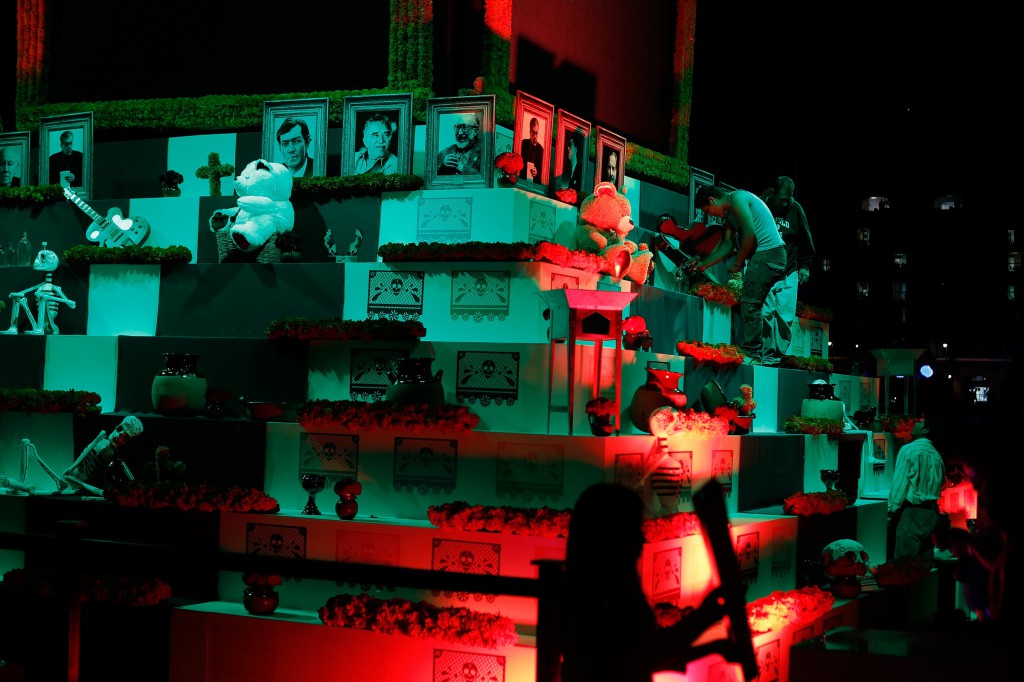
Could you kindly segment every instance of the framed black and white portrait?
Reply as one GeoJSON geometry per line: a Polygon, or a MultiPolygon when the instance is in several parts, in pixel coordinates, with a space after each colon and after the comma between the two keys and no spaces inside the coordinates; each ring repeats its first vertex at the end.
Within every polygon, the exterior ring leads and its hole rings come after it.
{"type": "Polygon", "coordinates": [[[487,188],[492,187],[494,151],[494,116],[496,99],[494,95],[474,95],[460,97],[430,98],[427,103],[426,138],[424,172],[425,189],[458,188],[487,188]]]}
{"type": "Polygon", "coordinates": [[[40,145],[39,184],[58,184],[85,198],[91,197],[93,188],[93,112],[80,113],[45,117],[40,118],[40,145]]]}
{"type": "Polygon", "coordinates": [[[526,188],[543,193],[550,182],[552,132],[554,121],[554,106],[532,95],[519,91],[516,97],[514,131],[514,149],[522,156],[524,165],[518,179],[526,188]]]}
{"type": "Polygon", "coordinates": [[[554,171],[555,179],[552,184],[553,190],[571,189],[576,190],[579,200],[592,191],[592,177],[587,171],[592,126],[589,122],[560,108],[557,112],[557,131],[555,163],[554,171]]]}
{"type": "Polygon", "coordinates": [[[611,182],[616,188],[621,190],[624,180],[626,139],[622,136],[600,126],[596,126],[595,131],[596,138],[595,159],[596,165],[594,179],[595,185],[601,182],[611,182]]]}
{"type": "Polygon", "coordinates": [[[31,133],[27,131],[0,134],[0,188],[28,186],[33,184],[30,177],[30,143],[31,133]]]}
{"type": "Polygon", "coordinates": [[[262,159],[286,165],[294,178],[326,176],[326,151],[328,115],[328,98],[265,101],[262,136],[262,159]]]}
{"type": "Polygon", "coordinates": [[[375,172],[387,175],[412,173],[412,115],[413,97],[411,93],[378,95],[350,96],[344,98],[343,137],[341,160],[341,176],[358,175],[375,172]]]}

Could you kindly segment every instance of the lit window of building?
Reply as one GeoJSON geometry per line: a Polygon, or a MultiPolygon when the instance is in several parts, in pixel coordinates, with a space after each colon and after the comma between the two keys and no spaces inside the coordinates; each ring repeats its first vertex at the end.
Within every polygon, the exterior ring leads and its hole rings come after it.
{"type": "Polygon", "coordinates": [[[1009,284],[1007,290],[1007,298],[1010,302],[1015,300],[1015,284],[1009,284]]]}
{"type": "Polygon", "coordinates": [[[1020,252],[1010,252],[1008,256],[1008,272],[1015,272],[1020,270],[1021,262],[1021,256],[1020,252]]]}
{"type": "Polygon", "coordinates": [[[905,281],[895,281],[893,284],[893,300],[898,301],[902,301],[906,299],[906,291],[907,285],[905,281]]]}
{"type": "Polygon", "coordinates": [[[1015,230],[1011,228],[1007,230],[1007,235],[1008,243],[1011,245],[1015,244],[1015,230]]]}
{"type": "Polygon", "coordinates": [[[894,253],[894,265],[897,267],[902,267],[906,265],[907,261],[906,254],[902,253],[894,253]]]}
{"type": "Polygon", "coordinates": [[[830,259],[826,258],[825,257],[822,261],[821,266],[823,271],[828,272],[831,268],[831,263],[830,259]]]}
{"type": "Polygon", "coordinates": [[[857,286],[857,295],[858,299],[863,300],[867,299],[869,295],[869,284],[866,282],[858,282],[856,286],[857,286]]]}
{"type": "Polygon", "coordinates": [[[870,243],[870,228],[863,227],[858,229],[857,233],[858,241],[863,244],[866,245],[870,243]]]}

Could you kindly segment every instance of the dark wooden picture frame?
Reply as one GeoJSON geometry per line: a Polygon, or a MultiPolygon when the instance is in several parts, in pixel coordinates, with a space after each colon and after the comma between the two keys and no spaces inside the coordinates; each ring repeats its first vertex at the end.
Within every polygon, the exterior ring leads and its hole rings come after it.
{"type": "Polygon", "coordinates": [[[464,188],[490,188],[493,184],[494,134],[496,97],[492,95],[473,95],[460,97],[429,98],[427,103],[425,159],[424,166],[424,185],[426,189],[464,188]],[[456,126],[469,126],[468,134],[476,133],[476,140],[464,149],[459,149],[458,144],[465,141],[466,129],[456,130],[456,126]]]}
{"type": "Polygon", "coordinates": [[[553,105],[525,92],[520,91],[516,94],[513,149],[523,157],[524,165],[517,182],[526,188],[539,193],[545,193],[550,182],[550,176],[554,119],[555,110],[553,105]],[[533,137],[533,125],[535,121],[537,126],[535,143],[533,137]],[[539,152],[535,151],[534,143],[539,146],[539,152]],[[539,159],[533,156],[539,154],[539,159]]]}
{"type": "Polygon", "coordinates": [[[368,146],[364,134],[367,125],[373,125],[371,136],[385,128],[390,130],[382,169],[375,161],[370,167],[375,172],[381,172],[387,175],[412,173],[412,117],[413,97],[412,93],[376,95],[350,96],[344,98],[343,137],[341,156],[341,176],[362,174],[369,171],[363,167],[369,162],[368,158],[360,160],[368,146]]]}
{"type": "Polygon", "coordinates": [[[81,113],[60,115],[40,118],[39,153],[39,177],[38,184],[58,184],[73,191],[77,195],[83,198],[92,198],[93,184],[93,134],[94,124],[93,111],[81,113]],[[68,170],[57,164],[63,160],[55,155],[62,153],[61,138],[67,132],[72,133],[71,148],[72,152],[80,153],[82,176],[69,181],[68,170]]]}
{"type": "MultiPolygon", "coordinates": [[[[282,125],[290,119],[297,122],[300,130],[302,124],[306,126],[309,138],[305,143],[306,156],[312,164],[312,169],[307,168],[302,177],[320,177],[326,175],[326,157],[329,98],[308,98],[287,100],[265,101],[262,132],[262,159],[288,166],[279,144],[278,138],[282,125]]],[[[294,136],[296,132],[296,125],[290,125],[284,133],[294,136]]]]}
{"type": "MultiPolygon", "coordinates": [[[[31,181],[31,135],[30,131],[20,131],[0,134],[0,149],[5,150],[5,157],[4,166],[10,168],[10,177],[2,187],[16,187],[34,185],[31,181]]],[[[4,172],[4,167],[0,167],[0,178],[4,172]]]]}
{"type": "Polygon", "coordinates": [[[623,185],[626,167],[625,160],[626,138],[601,126],[595,126],[595,132],[596,140],[594,186],[601,182],[612,182],[620,191],[623,185]],[[608,171],[614,165],[616,173],[614,180],[609,176],[608,171]],[[614,154],[614,164],[610,163],[614,154]]]}
{"type": "Polygon", "coordinates": [[[592,176],[588,172],[589,147],[592,130],[591,123],[562,109],[557,109],[557,134],[554,173],[554,179],[551,185],[555,191],[566,189],[576,189],[579,200],[592,191],[592,176]],[[575,169],[570,169],[570,144],[576,149],[577,164],[575,169]]]}

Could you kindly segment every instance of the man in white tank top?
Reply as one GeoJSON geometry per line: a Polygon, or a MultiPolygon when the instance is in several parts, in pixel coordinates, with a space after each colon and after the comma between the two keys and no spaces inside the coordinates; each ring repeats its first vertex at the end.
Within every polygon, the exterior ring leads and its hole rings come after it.
{"type": "Polygon", "coordinates": [[[734,254],[734,259],[727,269],[730,274],[743,273],[743,286],[740,302],[742,326],[740,347],[746,356],[745,364],[776,364],[783,353],[776,348],[766,348],[762,339],[762,307],[773,285],[782,278],[786,264],[785,246],[770,209],[758,196],[745,190],[727,191],[719,187],[703,185],[699,187],[693,199],[694,207],[704,210],[707,214],[725,219],[723,238],[711,253],[697,261],[693,268],[700,272],[734,254]]]}

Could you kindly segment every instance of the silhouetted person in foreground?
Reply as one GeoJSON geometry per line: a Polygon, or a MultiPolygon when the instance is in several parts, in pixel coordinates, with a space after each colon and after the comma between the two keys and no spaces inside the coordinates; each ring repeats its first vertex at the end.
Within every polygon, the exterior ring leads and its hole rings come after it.
{"type": "Polygon", "coordinates": [[[563,647],[562,682],[651,682],[653,672],[664,670],[685,671],[688,662],[712,653],[726,656],[731,649],[728,640],[717,640],[695,647],[692,642],[725,615],[721,588],[712,589],[696,609],[688,609],[681,621],[669,627],[660,627],[644,592],[637,567],[644,542],[642,531],[644,505],[636,492],[617,484],[600,483],[587,488],[580,496],[573,511],[568,534],[563,597],[563,647]]]}

